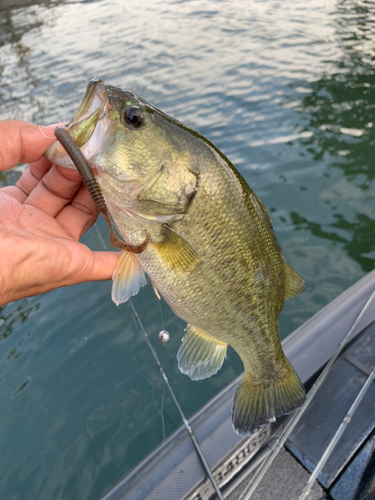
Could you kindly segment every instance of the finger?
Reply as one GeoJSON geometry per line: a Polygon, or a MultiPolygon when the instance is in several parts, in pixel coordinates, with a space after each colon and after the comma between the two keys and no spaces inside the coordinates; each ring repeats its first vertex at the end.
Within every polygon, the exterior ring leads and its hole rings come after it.
{"type": "Polygon", "coordinates": [[[10,196],[15,199],[22,204],[23,204],[27,197],[27,195],[20,189],[14,186],[7,186],[3,188],[2,187],[1,192],[6,194],[10,196]]]}
{"type": "MultiPolygon", "coordinates": [[[[76,194],[82,183],[80,176],[77,180],[76,175],[70,175],[70,171],[68,169],[69,175],[65,175],[66,168],[63,172],[55,164],[41,179],[24,202],[25,205],[29,205],[39,209],[52,217],[56,217],[64,207],[70,203],[76,194]]],[[[72,174],[77,174],[76,172],[72,172],[72,174]]]]}
{"type": "MultiPolygon", "coordinates": [[[[21,199],[25,200],[27,197],[38,184],[43,177],[52,167],[52,163],[45,159],[46,158],[42,158],[35,163],[30,163],[29,167],[25,170],[19,180],[17,181],[16,186],[19,190],[23,192],[23,196],[22,194],[17,195],[17,199],[21,200],[21,199]]],[[[14,192],[15,196],[17,194],[14,192]]]]}
{"type": "Polygon", "coordinates": [[[27,169],[24,172],[18,181],[17,180],[16,186],[28,196],[36,187],[45,174],[51,169],[52,165],[47,159],[42,159],[35,163],[31,163],[27,169]]]}
{"type": "MultiPolygon", "coordinates": [[[[53,165],[46,158],[42,158],[36,162],[30,164],[16,184],[17,188],[18,187],[28,195],[30,194],[33,189],[35,189],[39,182],[47,173],[51,169],[53,165]]],[[[77,171],[66,168],[61,167],[57,167],[58,171],[63,175],[69,179],[75,180],[79,181],[81,177],[77,171]]]]}
{"type": "Polygon", "coordinates": [[[100,281],[112,279],[113,274],[119,258],[122,252],[92,252],[93,258],[93,264],[92,268],[88,270],[85,275],[81,277],[81,281],[100,281]]]}
{"type": "Polygon", "coordinates": [[[42,158],[36,162],[32,162],[29,164],[29,168],[36,179],[41,180],[41,179],[51,168],[53,164],[48,160],[46,158],[42,158]]]}
{"type": "Polygon", "coordinates": [[[69,273],[62,277],[63,281],[56,286],[62,286],[71,285],[84,282],[93,281],[99,281],[112,279],[113,274],[119,258],[122,252],[114,252],[110,251],[106,252],[91,251],[84,245],[80,243],[75,243],[71,241],[64,240],[64,244],[66,244],[70,251],[71,259],[70,258],[71,269],[69,273]]]}
{"type": "Polygon", "coordinates": [[[17,120],[5,120],[0,123],[0,170],[7,170],[17,165],[22,162],[27,163],[34,162],[40,159],[48,147],[56,140],[53,132],[57,125],[42,127],[17,120]]]}
{"type": "Polygon", "coordinates": [[[81,237],[95,222],[99,214],[99,210],[98,208],[92,199],[86,187],[83,184],[69,206],[67,206],[57,215],[56,219],[72,237],[74,239],[78,241],[81,237]]]}

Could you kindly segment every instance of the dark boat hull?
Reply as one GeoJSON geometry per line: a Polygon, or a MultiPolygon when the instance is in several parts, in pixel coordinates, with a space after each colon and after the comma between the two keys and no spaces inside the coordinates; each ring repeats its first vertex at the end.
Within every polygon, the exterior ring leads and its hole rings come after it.
{"type": "MultiPolygon", "coordinates": [[[[101,500],[207,500],[213,496],[213,489],[207,478],[185,428],[181,427],[106,494],[101,500]]],[[[200,444],[217,482],[226,499],[269,451],[268,441],[280,425],[281,420],[248,438],[243,439],[233,432],[230,415],[233,398],[241,377],[235,380],[206,405],[190,420],[190,424],[200,444]]],[[[331,357],[359,314],[375,287],[375,270],[350,288],[299,328],[283,342],[283,349],[304,384],[309,385],[331,357]]],[[[345,457],[337,457],[344,450],[338,447],[336,453],[336,464],[329,472],[325,471],[319,478],[322,485],[333,492],[338,483],[337,479],[340,472],[343,477],[349,464],[375,427],[375,419],[370,417],[372,408],[368,408],[365,421],[357,432],[346,438],[345,457]]],[[[289,440],[288,447],[305,468],[312,470],[324,449],[324,442],[318,438],[307,439],[298,426],[289,440]],[[313,452],[308,445],[309,441],[314,448],[313,452]]],[[[364,315],[352,335],[352,342],[366,343],[366,335],[373,336],[373,351],[367,354],[367,369],[371,360],[375,361],[375,327],[370,327],[375,321],[375,303],[364,315]]],[[[354,399],[357,389],[350,380],[357,377],[358,387],[362,384],[358,377],[361,372],[359,363],[363,363],[363,355],[355,367],[356,349],[352,349],[346,362],[353,368],[349,378],[348,369],[343,365],[341,372],[332,374],[337,379],[335,383],[350,384],[354,399]]],[[[333,434],[350,399],[341,397],[341,408],[335,408],[337,414],[329,423],[333,434]]],[[[322,401],[317,400],[316,405],[324,404],[324,398],[334,397],[335,389],[331,386],[319,395],[322,401]]],[[[311,412],[307,412],[303,426],[310,425],[313,433],[314,422],[311,412]]],[[[279,490],[278,498],[291,500],[290,491],[285,498],[279,490]]],[[[368,394],[368,401],[375,401],[375,394],[368,394]]],[[[334,365],[335,371],[342,360],[334,365]]],[[[375,385],[370,389],[375,392],[375,385]]]]}

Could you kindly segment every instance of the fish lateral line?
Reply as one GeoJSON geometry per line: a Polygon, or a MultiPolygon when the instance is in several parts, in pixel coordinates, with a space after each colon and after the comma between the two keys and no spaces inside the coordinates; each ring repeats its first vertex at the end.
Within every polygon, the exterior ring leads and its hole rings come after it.
{"type": "Polygon", "coordinates": [[[115,232],[113,226],[108,209],[99,185],[88,162],[79,148],[68,132],[66,128],[61,127],[57,127],[54,132],[55,136],[64,148],[76,167],[93,200],[103,215],[110,228],[110,242],[112,246],[121,250],[137,254],[142,253],[147,247],[149,240],[148,234],[141,245],[130,245],[121,240],[115,232]]]}
{"type": "MultiPolygon", "coordinates": [[[[101,210],[111,229],[111,244],[123,250],[113,275],[112,299],[117,305],[127,301],[146,284],[146,268],[155,289],[159,287],[171,309],[189,325],[178,355],[179,369],[193,379],[203,379],[217,372],[225,359],[227,345],[237,346],[245,367],[245,374],[235,396],[232,413],[233,429],[240,435],[249,435],[279,416],[295,410],[303,403],[305,394],[298,377],[282,352],[277,319],[286,299],[303,292],[305,286],[302,279],[285,261],[265,207],[232,164],[209,140],[152,106],[132,92],[122,90],[96,80],[90,83],[83,101],[71,124],[64,128],[73,141],[73,153],[82,146],[81,153],[89,159],[87,186],[95,191],[95,178],[89,167],[96,165],[100,168],[99,178],[106,174],[109,180],[96,190],[108,200],[111,214],[104,203],[101,210]],[[243,328],[243,318],[248,318],[249,314],[268,328],[243,328]],[[112,207],[111,202],[133,221],[117,226],[117,216],[112,207]],[[129,182],[123,189],[128,199],[122,200],[116,183],[129,182]],[[143,244],[134,247],[124,244],[123,240],[143,244]],[[141,235],[139,240],[133,240],[133,233],[141,235]],[[143,258],[138,255],[148,246],[143,258]],[[91,154],[98,154],[94,162],[91,154]],[[98,120],[104,120],[96,129],[98,120]],[[195,324],[205,328],[201,331],[195,324]],[[267,323],[272,320],[272,329],[267,323]]],[[[56,147],[50,151],[49,158],[56,158],[56,164],[75,164],[74,156],[69,159],[56,147]]]]}

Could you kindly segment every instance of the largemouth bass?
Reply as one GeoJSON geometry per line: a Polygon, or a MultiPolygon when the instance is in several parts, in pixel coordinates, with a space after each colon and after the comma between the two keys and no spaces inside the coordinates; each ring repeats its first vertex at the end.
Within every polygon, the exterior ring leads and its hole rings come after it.
{"type": "MultiPolygon", "coordinates": [[[[111,215],[126,244],[136,247],[143,245],[141,253],[123,252],[113,275],[112,297],[116,305],[125,302],[145,284],[147,274],[157,294],[161,294],[177,316],[188,322],[186,332],[177,356],[179,369],[194,380],[204,379],[216,373],[222,365],[229,344],[237,351],[244,365],[244,375],[234,399],[232,414],[234,431],[242,435],[248,435],[279,416],[293,411],[303,404],[305,391],[298,377],[282,351],[279,335],[278,317],[283,308],[285,300],[304,291],[304,281],[285,261],[279,246],[266,209],[229,160],[208,140],[199,133],[162,112],[132,92],[121,90],[96,79],[90,82],[81,106],[68,127],[69,133],[94,169],[111,215]]],[[[46,157],[58,165],[72,167],[72,162],[58,142],[46,152],[46,157]]]]}

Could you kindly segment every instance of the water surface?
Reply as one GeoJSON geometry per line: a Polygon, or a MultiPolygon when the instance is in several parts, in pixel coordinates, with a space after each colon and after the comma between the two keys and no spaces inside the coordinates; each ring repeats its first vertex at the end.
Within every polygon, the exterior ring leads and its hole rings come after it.
{"type": "MultiPolygon", "coordinates": [[[[118,0],[97,1],[51,2],[0,12],[0,118],[18,118],[44,124],[71,119],[90,78],[97,75],[112,84],[133,91],[208,137],[228,156],[269,210],[278,239],[288,262],[306,279],[307,291],[287,303],[279,321],[283,338],[375,266],[374,178],[374,90],[375,4],[370,1],[301,1],[184,0],[125,2],[118,0]]],[[[38,297],[22,300],[0,308],[0,498],[6,500],[97,499],[181,423],[127,305],[116,308],[110,300],[110,283],[92,283],[59,290],[38,297]]],[[[165,347],[157,343],[157,333],[162,329],[161,308],[149,285],[133,300],[185,413],[190,416],[242,371],[242,365],[233,349],[220,372],[206,381],[193,382],[178,372],[176,355],[185,326],[162,301],[163,324],[171,333],[171,342],[165,347]]],[[[108,231],[102,219],[83,239],[92,248],[103,249],[98,230],[108,242],[108,231]]],[[[0,175],[0,185],[14,184],[21,173],[22,167],[0,175]]]]}

